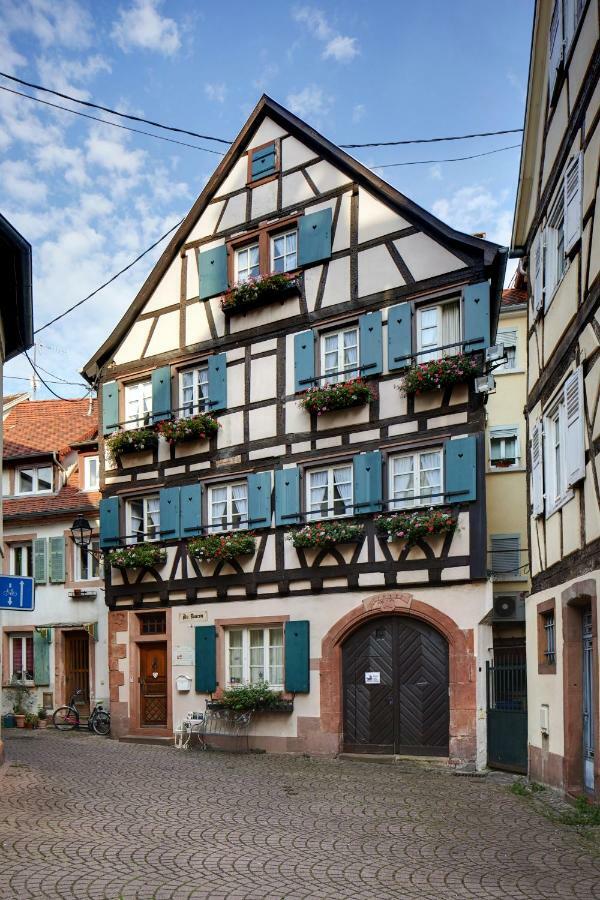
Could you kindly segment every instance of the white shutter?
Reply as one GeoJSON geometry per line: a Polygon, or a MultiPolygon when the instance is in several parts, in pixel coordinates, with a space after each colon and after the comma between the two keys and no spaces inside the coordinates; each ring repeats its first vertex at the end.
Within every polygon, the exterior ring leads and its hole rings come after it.
{"type": "Polygon", "coordinates": [[[581,236],[582,208],[583,155],[581,151],[575,158],[569,161],[564,177],[564,231],[565,253],[569,252],[581,236]]]}
{"type": "Polygon", "coordinates": [[[532,480],[531,484],[532,496],[532,512],[536,517],[544,513],[544,489],[543,466],[543,427],[541,419],[534,425],[531,440],[531,466],[532,480]]]}
{"type": "Polygon", "coordinates": [[[559,67],[562,61],[563,53],[563,31],[562,8],[562,0],[555,0],[550,27],[549,40],[549,58],[548,62],[549,96],[551,101],[554,88],[559,67]]]}
{"type": "Polygon", "coordinates": [[[533,242],[531,250],[530,264],[532,269],[532,276],[533,308],[535,312],[543,306],[543,294],[544,288],[543,271],[544,245],[545,235],[544,231],[540,231],[537,235],[533,242]]]}
{"type": "Polygon", "coordinates": [[[583,371],[581,366],[567,379],[564,388],[564,398],[566,422],[565,450],[567,483],[569,487],[585,477],[584,406],[583,371]]]}
{"type": "Polygon", "coordinates": [[[509,535],[500,534],[502,535],[490,535],[491,551],[491,567],[492,573],[497,580],[510,580],[520,575],[520,535],[516,534],[509,535]]]}

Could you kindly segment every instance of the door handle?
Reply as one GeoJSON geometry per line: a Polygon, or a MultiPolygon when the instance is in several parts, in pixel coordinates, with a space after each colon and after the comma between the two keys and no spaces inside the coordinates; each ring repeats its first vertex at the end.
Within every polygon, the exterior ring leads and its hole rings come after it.
{"type": "Polygon", "coordinates": [[[427,681],[420,681],[416,683],[416,686],[420,686],[420,687],[429,685],[427,681]]]}

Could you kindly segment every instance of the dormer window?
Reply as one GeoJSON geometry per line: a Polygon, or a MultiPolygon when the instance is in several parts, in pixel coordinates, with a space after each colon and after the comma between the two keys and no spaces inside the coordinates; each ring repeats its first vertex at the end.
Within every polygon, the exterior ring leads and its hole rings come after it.
{"type": "Polygon", "coordinates": [[[248,183],[251,184],[262,181],[275,175],[279,169],[279,158],[278,145],[276,141],[270,142],[248,150],[248,183]]]}
{"type": "Polygon", "coordinates": [[[16,495],[22,495],[48,493],[52,492],[53,488],[53,477],[52,466],[44,465],[46,466],[37,466],[25,467],[18,470],[16,474],[16,495]]]}
{"type": "Polygon", "coordinates": [[[86,491],[99,491],[99,456],[89,456],[84,458],[84,482],[83,486],[86,491]]]}

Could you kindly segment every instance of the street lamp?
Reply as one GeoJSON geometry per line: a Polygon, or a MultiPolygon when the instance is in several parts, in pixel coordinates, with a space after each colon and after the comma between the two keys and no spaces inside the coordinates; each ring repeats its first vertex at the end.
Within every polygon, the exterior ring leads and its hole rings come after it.
{"type": "Polygon", "coordinates": [[[76,546],[80,547],[82,549],[87,550],[91,542],[92,532],[92,528],[87,519],[83,516],[79,515],[75,519],[70,529],[72,539],[76,546]]]}

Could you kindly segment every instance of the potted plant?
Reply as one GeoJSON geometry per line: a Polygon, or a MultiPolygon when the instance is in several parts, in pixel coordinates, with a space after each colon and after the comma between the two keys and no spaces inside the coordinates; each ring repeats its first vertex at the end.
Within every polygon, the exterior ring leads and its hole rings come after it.
{"type": "Polygon", "coordinates": [[[165,420],[158,425],[158,431],[166,439],[169,444],[174,444],[191,441],[208,439],[218,431],[220,424],[211,414],[200,414],[195,416],[173,420],[165,420]]]}
{"type": "Polygon", "coordinates": [[[237,685],[224,690],[220,698],[216,700],[212,700],[207,703],[207,709],[225,709],[237,712],[253,711],[274,712],[293,712],[293,701],[283,699],[280,691],[272,690],[267,681],[261,681],[255,684],[247,684],[237,685]]]}
{"type": "Polygon", "coordinates": [[[139,543],[111,550],[108,554],[108,558],[111,566],[115,568],[129,569],[130,568],[149,568],[163,565],[167,559],[167,552],[165,548],[151,543],[139,543]]]}
{"type": "Polygon", "coordinates": [[[310,388],[303,396],[299,402],[301,407],[307,411],[319,415],[332,411],[351,408],[373,402],[377,396],[375,388],[359,377],[351,380],[334,384],[326,384],[310,388]]]}
{"type": "Polygon", "coordinates": [[[188,544],[188,553],[195,559],[206,562],[221,561],[232,561],[240,556],[254,554],[256,549],[255,533],[247,531],[237,531],[239,532],[217,533],[203,536],[190,540],[188,544]]]}
{"type": "Polygon", "coordinates": [[[240,312],[244,312],[278,300],[283,300],[299,291],[298,279],[292,275],[281,273],[274,273],[261,276],[251,277],[241,283],[236,285],[224,294],[221,300],[222,311],[227,315],[240,312]]]}
{"type": "Polygon", "coordinates": [[[462,383],[481,372],[481,368],[478,358],[471,355],[461,354],[456,356],[437,359],[415,365],[405,372],[401,386],[401,390],[406,394],[416,394],[462,383]]]}
{"type": "Polygon", "coordinates": [[[29,686],[22,681],[13,678],[9,689],[13,695],[13,710],[15,722],[17,728],[24,728],[26,717],[31,701],[31,690],[29,686]]]}
{"type": "Polygon", "coordinates": [[[377,526],[379,531],[387,536],[388,541],[402,540],[407,542],[408,546],[413,546],[419,539],[438,534],[453,532],[457,524],[457,518],[447,510],[431,508],[425,511],[392,513],[377,518],[377,526]]]}
{"type": "Polygon", "coordinates": [[[40,707],[37,714],[38,720],[38,727],[41,729],[45,729],[48,724],[47,711],[44,707],[40,707]]]}
{"type": "Polygon", "coordinates": [[[24,727],[28,729],[34,729],[38,727],[38,716],[34,713],[26,713],[24,723],[24,727]]]}
{"type": "Polygon", "coordinates": [[[106,438],[105,443],[109,450],[112,457],[115,461],[122,455],[127,453],[140,452],[152,450],[158,446],[158,434],[153,428],[147,427],[142,428],[118,431],[106,438]]]}
{"type": "Polygon", "coordinates": [[[364,526],[348,520],[334,520],[332,521],[321,521],[307,524],[301,528],[291,532],[288,537],[295,548],[328,548],[340,543],[347,543],[356,541],[362,534],[364,530],[364,526]]]}

